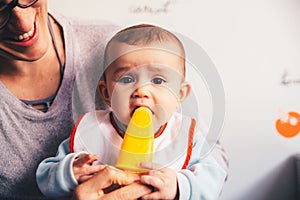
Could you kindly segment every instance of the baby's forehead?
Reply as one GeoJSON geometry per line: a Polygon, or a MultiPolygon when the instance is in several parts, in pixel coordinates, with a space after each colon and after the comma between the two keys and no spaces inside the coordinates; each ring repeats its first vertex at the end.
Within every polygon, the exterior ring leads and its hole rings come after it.
{"type": "Polygon", "coordinates": [[[182,50],[182,46],[172,41],[164,41],[160,43],[154,42],[150,43],[146,45],[145,44],[141,45],[131,45],[124,42],[120,42],[116,40],[111,40],[106,48],[105,59],[105,66],[104,70],[105,70],[112,65],[116,67],[121,64],[122,65],[124,64],[124,60],[127,62],[136,62],[143,65],[148,64],[149,60],[154,59],[150,62],[167,66],[169,66],[172,68],[176,68],[175,71],[177,71],[185,78],[185,53],[183,48],[182,50]],[[160,63],[161,58],[171,57],[172,63],[166,63],[164,62],[160,63]],[[135,56],[129,56],[133,54],[135,56]],[[140,62],[136,61],[140,59],[140,62]],[[117,66],[113,65],[117,64],[117,66]]]}
{"type": "Polygon", "coordinates": [[[114,65],[110,66],[110,70],[111,68],[113,72],[121,72],[125,73],[130,72],[137,73],[141,72],[158,73],[156,74],[163,73],[171,73],[175,72],[178,73],[177,69],[176,71],[172,66],[169,66],[164,64],[156,63],[151,63],[153,64],[134,65],[114,65]]]}
{"type": "Polygon", "coordinates": [[[127,54],[135,52],[143,51],[148,50],[156,51],[162,53],[169,53],[175,55],[176,55],[182,59],[186,59],[185,58],[184,50],[175,42],[168,41],[162,42],[155,42],[145,45],[130,45],[126,43],[114,40],[109,43],[107,48],[106,51],[106,62],[108,65],[116,60],[120,57],[127,54]]]}

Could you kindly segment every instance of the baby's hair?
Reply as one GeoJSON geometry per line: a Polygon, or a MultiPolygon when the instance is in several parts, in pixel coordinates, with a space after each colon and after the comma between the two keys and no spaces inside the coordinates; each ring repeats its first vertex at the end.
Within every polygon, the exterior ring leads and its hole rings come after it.
{"type": "Polygon", "coordinates": [[[160,27],[148,24],[139,24],[141,25],[137,25],[126,28],[118,32],[111,40],[111,41],[116,40],[116,41],[125,43],[131,45],[142,46],[146,46],[155,43],[171,41],[178,43],[178,44],[183,51],[183,46],[180,40],[172,33],[160,27]]]}
{"type": "MultiPolygon", "coordinates": [[[[108,63],[108,54],[107,56],[108,49],[110,45],[113,41],[117,41],[118,42],[141,47],[149,47],[153,44],[162,44],[165,42],[172,42],[178,46],[181,52],[180,53],[182,58],[185,59],[185,51],[182,43],[174,34],[167,30],[163,28],[156,26],[148,24],[138,24],[140,25],[136,25],[125,28],[115,34],[110,40],[106,46],[104,56],[104,64],[105,68],[112,63],[108,63]]],[[[173,51],[170,49],[165,49],[165,50],[169,51],[173,51]]]]}

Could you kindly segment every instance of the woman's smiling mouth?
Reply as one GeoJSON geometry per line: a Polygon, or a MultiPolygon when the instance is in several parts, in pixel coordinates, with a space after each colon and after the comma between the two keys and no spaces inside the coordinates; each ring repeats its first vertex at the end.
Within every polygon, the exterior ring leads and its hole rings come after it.
{"type": "Polygon", "coordinates": [[[5,42],[11,45],[22,47],[29,47],[33,45],[38,41],[39,35],[38,26],[37,22],[35,22],[32,28],[26,32],[20,33],[15,35],[14,37],[8,38],[5,39],[5,42]]]}
{"type": "Polygon", "coordinates": [[[16,37],[16,40],[21,41],[28,39],[33,36],[35,30],[35,26],[33,26],[29,31],[19,35],[19,36],[16,37]]]}

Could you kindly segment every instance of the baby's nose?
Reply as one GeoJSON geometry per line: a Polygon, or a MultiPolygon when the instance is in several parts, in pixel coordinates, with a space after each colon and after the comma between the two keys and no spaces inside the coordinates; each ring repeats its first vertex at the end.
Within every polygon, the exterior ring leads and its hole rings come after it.
{"type": "Polygon", "coordinates": [[[143,86],[138,88],[134,91],[132,96],[135,98],[148,98],[150,97],[150,93],[146,86],[143,86]]]}

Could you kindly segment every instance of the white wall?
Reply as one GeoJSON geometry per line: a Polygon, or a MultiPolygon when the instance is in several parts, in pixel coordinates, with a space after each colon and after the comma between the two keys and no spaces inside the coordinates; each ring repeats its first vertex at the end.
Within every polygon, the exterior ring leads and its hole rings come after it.
{"type": "MultiPolygon", "coordinates": [[[[198,43],[206,52],[215,64],[223,81],[226,98],[226,118],[221,139],[230,159],[229,178],[225,185],[221,196],[222,200],[242,200],[291,199],[295,194],[293,183],[296,181],[293,173],[294,167],[290,157],[300,151],[300,134],[291,138],[282,137],[276,130],[275,121],[291,110],[300,114],[300,35],[300,2],[296,0],[213,0],[208,1],[200,0],[127,0],[119,1],[89,0],[85,1],[73,0],[51,0],[49,6],[67,15],[90,19],[106,19],[121,25],[126,25],[144,22],[155,23],[186,35],[198,43]],[[295,83],[285,85],[281,84],[284,72],[288,72],[287,79],[295,83]],[[90,5],[83,6],[83,1],[90,5]]],[[[208,116],[211,110],[204,109],[208,116]]]]}

